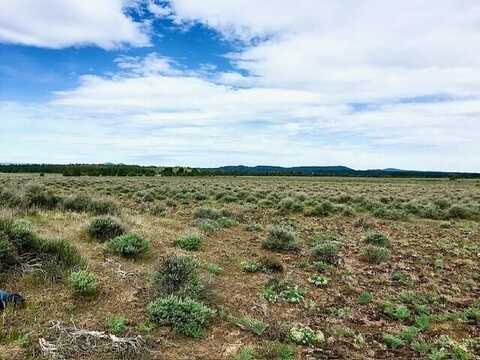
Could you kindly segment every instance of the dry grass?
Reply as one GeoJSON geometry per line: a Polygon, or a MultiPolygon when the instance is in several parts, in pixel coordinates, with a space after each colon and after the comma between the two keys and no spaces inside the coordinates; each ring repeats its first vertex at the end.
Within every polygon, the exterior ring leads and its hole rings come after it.
{"type": "MultiPolygon", "coordinates": [[[[14,217],[30,220],[36,233],[42,236],[65,239],[76,246],[88,263],[88,271],[96,275],[98,295],[80,299],[69,287],[68,278],[44,281],[35,271],[21,272],[20,267],[0,276],[0,288],[21,293],[27,298],[27,306],[22,309],[7,309],[0,320],[0,359],[31,359],[40,357],[39,338],[49,339],[51,320],[91,331],[108,331],[106,319],[111,315],[122,316],[128,320],[127,332],[121,336],[133,338],[141,334],[148,350],[143,356],[155,359],[232,359],[242,347],[249,345],[257,349],[265,348],[273,340],[292,342],[281,328],[299,324],[324,333],[327,341],[311,346],[296,346],[296,359],[320,358],[373,359],[428,357],[448,337],[450,342],[445,351],[455,352],[455,346],[463,346],[472,358],[479,355],[480,341],[479,320],[464,318],[465,309],[478,307],[480,277],[478,270],[480,247],[479,217],[480,211],[480,186],[474,181],[307,178],[216,177],[207,178],[65,178],[60,176],[0,175],[0,192],[10,191],[20,196],[29,183],[39,184],[60,198],[81,194],[114,202],[117,206],[116,218],[131,232],[151,241],[151,250],[146,257],[132,260],[105,253],[105,245],[90,239],[86,229],[96,214],[65,211],[60,204],[54,209],[31,208],[26,205],[0,203],[14,217]],[[160,258],[169,254],[190,255],[198,261],[211,291],[207,304],[218,312],[204,337],[194,339],[175,334],[169,327],[154,327],[148,321],[146,306],[154,298],[150,278],[160,258]],[[300,251],[274,253],[285,269],[281,274],[243,272],[242,262],[271,257],[273,252],[262,247],[270,225],[279,225],[295,233],[301,244],[300,251]],[[317,264],[311,254],[311,239],[318,233],[333,234],[339,238],[339,262],[335,267],[317,264]],[[304,301],[297,303],[280,300],[274,303],[266,301],[262,295],[266,283],[274,276],[279,276],[305,291],[304,301]],[[431,324],[410,342],[394,350],[383,343],[384,334],[400,335],[408,326],[415,325],[416,308],[425,304],[431,316],[431,324]],[[377,265],[366,262],[362,255],[366,246],[365,235],[372,231],[382,232],[390,239],[390,260],[377,265]],[[243,315],[263,321],[270,326],[260,336],[238,327],[231,319],[243,315]],[[174,247],[175,241],[181,235],[201,232],[204,241],[199,251],[190,252],[174,247]],[[412,314],[411,320],[397,321],[384,313],[384,302],[407,306],[412,314]],[[223,210],[220,220],[198,221],[193,214],[198,206],[223,210]],[[326,201],[334,206],[328,216],[314,215],[310,210],[326,201]],[[327,285],[318,288],[308,280],[319,272],[329,280],[327,285]],[[426,353],[415,352],[410,344],[422,340],[431,347],[426,353]],[[358,304],[358,296],[366,291],[372,293],[372,301],[365,305],[358,304]],[[222,270],[216,275],[208,273],[206,264],[217,264],[222,270]],[[365,230],[359,218],[376,219],[365,230]],[[448,215],[452,206],[460,206],[465,212],[454,210],[454,218],[448,215]],[[253,230],[251,224],[262,225],[253,230]]],[[[77,359],[109,359],[119,355],[109,352],[72,354],[77,359]]]]}

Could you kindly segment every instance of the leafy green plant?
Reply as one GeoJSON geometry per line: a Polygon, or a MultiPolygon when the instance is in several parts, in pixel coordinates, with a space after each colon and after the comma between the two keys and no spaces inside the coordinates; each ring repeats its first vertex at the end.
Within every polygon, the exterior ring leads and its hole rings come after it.
{"type": "Polygon", "coordinates": [[[387,302],[383,304],[383,309],[384,313],[395,320],[403,321],[409,319],[411,315],[411,313],[407,306],[403,305],[398,305],[392,304],[387,302]]]}
{"type": "Polygon", "coordinates": [[[241,328],[252,332],[259,336],[263,334],[268,327],[268,324],[260,320],[245,315],[237,319],[234,319],[234,323],[241,328]]]}
{"type": "Polygon", "coordinates": [[[389,347],[393,349],[396,349],[405,345],[405,342],[399,337],[395,335],[390,334],[386,334],[383,336],[383,340],[385,344],[389,347]]]}
{"type": "Polygon", "coordinates": [[[72,272],[70,276],[70,284],[75,293],[79,294],[83,296],[89,296],[93,295],[97,293],[97,284],[96,277],[94,274],[87,271],[82,270],[77,272],[72,272]]]}
{"type": "Polygon", "coordinates": [[[329,281],[329,279],[321,275],[315,275],[310,278],[309,277],[309,282],[318,287],[321,287],[327,285],[329,281]]]}
{"type": "Polygon", "coordinates": [[[116,335],[120,335],[126,332],[128,322],[126,318],[122,316],[109,316],[107,319],[107,325],[109,329],[109,332],[116,335]]]}
{"type": "Polygon", "coordinates": [[[371,293],[367,291],[361,293],[357,300],[357,303],[361,305],[365,305],[371,302],[373,297],[371,293]]]}
{"type": "Polygon", "coordinates": [[[133,258],[142,256],[146,255],[149,251],[150,247],[150,242],[147,240],[137,235],[133,234],[127,234],[116,237],[108,242],[108,248],[113,254],[120,255],[127,258],[133,258]]]}
{"type": "Polygon", "coordinates": [[[177,238],[174,245],[184,250],[192,251],[196,251],[200,249],[202,242],[202,238],[200,235],[196,234],[190,234],[192,235],[187,235],[177,238]]]}
{"type": "Polygon", "coordinates": [[[159,298],[148,305],[147,310],[151,320],[159,325],[164,326],[166,325],[171,326],[174,331],[192,337],[200,337],[204,332],[215,312],[202,303],[187,297],[183,298],[173,295],[168,295],[170,296],[159,298]]]}
{"type": "Polygon", "coordinates": [[[323,332],[319,331],[313,331],[310,327],[299,324],[297,324],[290,329],[289,333],[289,337],[291,341],[299,345],[313,346],[326,341],[323,332]]]}

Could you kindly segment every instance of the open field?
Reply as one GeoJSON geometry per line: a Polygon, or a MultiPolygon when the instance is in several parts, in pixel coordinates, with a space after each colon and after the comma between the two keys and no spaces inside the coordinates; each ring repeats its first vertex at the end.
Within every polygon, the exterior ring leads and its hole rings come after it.
{"type": "Polygon", "coordinates": [[[0,288],[20,293],[27,299],[24,308],[6,308],[0,319],[0,359],[50,358],[97,359],[133,358],[160,359],[471,359],[480,358],[480,181],[267,177],[134,178],[41,176],[37,175],[0,175],[0,288]],[[119,338],[100,338],[86,334],[75,336],[73,328],[115,334],[119,338]]]}

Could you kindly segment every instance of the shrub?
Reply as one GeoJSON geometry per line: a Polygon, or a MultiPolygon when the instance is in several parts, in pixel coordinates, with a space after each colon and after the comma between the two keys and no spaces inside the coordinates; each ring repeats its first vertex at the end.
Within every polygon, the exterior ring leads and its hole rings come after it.
{"type": "Polygon", "coordinates": [[[67,198],[63,200],[63,206],[65,210],[67,210],[77,212],[84,212],[88,211],[91,205],[92,201],[90,197],[82,195],[76,195],[67,198]]]}
{"type": "Polygon", "coordinates": [[[210,208],[206,207],[201,207],[194,210],[194,217],[198,219],[206,219],[215,220],[221,217],[221,212],[215,209],[210,208]]]}
{"type": "Polygon", "coordinates": [[[117,212],[117,208],[115,204],[111,201],[107,200],[93,200],[90,205],[88,209],[91,212],[96,215],[109,215],[114,214],[117,212]]]}
{"type": "Polygon", "coordinates": [[[295,251],[299,249],[299,246],[294,233],[284,228],[277,226],[271,226],[268,230],[268,234],[267,239],[265,239],[263,243],[263,247],[271,250],[280,251],[295,251]]]}
{"type": "Polygon", "coordinates": [[[174,295],[181,297],[199,298],[202,294],[204,288],[200,280],[198,272],[198,265],[191,257],[171,255],[161,260],[158,271],[153,274],[153,281],[156,292],[162,296],[169,295],[174,295]]]}
{"type": "Polygon", "coordinates": [[[202,242],[202,237],[196,234],[190,234],[192,235],[187,235],[179,237],[175,242],[175,246],[180,248],[184,250],[192,251],[196,251],[199,250],[202,242]]]}
{"type": "Polygon", "coordinates": [[[387,236],[381,233],[378,232],[368,233],[365,239],[365,241],[369,244],[374,245],[380,247],[388,247],[390,246],[390,242],[387,236]]]}
{"type": "Polygon", "coordinates": [[[162,326],[169,325],[175,331],[182,334],[193,337],[200,337],[209,323],[215,312],[205,305],[190,298],[183,298],[173,295],[169,296],[160,298],[149,304],[147,310],[151,320],[156,323],[162,326]]]}
{"type": "Polygon", "coordinates": [[[70,276],[70,284],[74,291],[78,294],[85,296],[90,296],[96,294],[97,288],[96,278],[94,274],[83,270],[76,272],[72,272],[70,276]]]}
{"type": "Polygon", "coordinates": [[[108,247],[112,253],[128,258],[133,258],[145,255],[147,254],[150,248],[150,242],[147,240],[137,235],[133,234],[127,234],[116,237],[108,242],[108,247]]]}
{"type": "Polygon", "coordinates": [[[268,345],[262,349],[262,354],[265,359],[278,360],[294,360],[296,351],[292,345],[276,342],[266,344],[268,345]]]}
{"type": "Polygon", "coordinates": [[[9,267],[17,262],[17,251],[14,245],[8,240],[7,235],[0,231],[0,271],[3,271],[9,267]]]}
{"type": "Polygon", "coordinates": [[[25,194],[25,199],[28,206],[33,207],[37,207],[47,209],[52,209],[56,207],[60,200],[61,199],[48,191],[43,187],[39,185],[32,185],[27,188],[25,194]]]}
{"type": "Polygon", "coordinates": [[[315,260],[327,263],[332,265],[336,265],[340,259],[339,254],[339,243],[332,241],[326,241],[328,242],[321,243],[315,246],[312,250],[312,255],[315,260]]]}
{"type": "Polygon", "coordinates": [[[472,214],[470,209],[460,205],[453,205],[448,209],[447,214],[447,218],[452,219],[466,219],[470,218],[472,214]]]}
{"type": "Polygon", "coordinates": [[[308,214],[308,215],[321,217],[328,216],[336,211],[335,205],[329,201],[327,200],[313,207],[308,214]]]}
{"type": "Polygon", "coordinates": [[[36,238],[33,245],[34,249],[42,253],[53,256],[58,263],[64,266],[69,268],[74,267],[83,266],[85,262],[79,253],[76,247],[75,247],[67,241],[62,239],[58,240],[52,239],[48,239],[36,238]]]}
{"type": "Polygon", "coordinates": [[[256,353],[254,348],[250,346],[245,346],[241,348],[234,357],[234,360],[257,360],[258,358],[257,353],[256,353]]]}
{"type": "Polygon", "coordinates": [[[266,283],[263,290],[262,294],[261,294],[264,299],[269,302],[274,303],[280,299],[287,302],[292,303],[296,303],[301,302],[304,298],[305,292],[297,286],[290,283],[286,281],[281,281],[277,278],[273,278],[266,283]]]}
{"type": "Polygon", "coordinates": [[[121,316],[109,316],[107,319],[107,325],[109,329],[110,333],[114,334],[115,335],[120,335],[126,332],[127,328],[127,324],[128,322],[126,318],[121,316]]]}
{"type": "Polygon", "coordinates": [[[302,203],[296,199],[290,197],[286,197],[281,200],[278,205],[279,209],[288,212],[301,212],[305,209],[302,203]]]}
{"type": "Polygon", "coordinates": [[[106,241],[121,235],[125,234],[125,228],[116,220],[110,217],[99,217],[92,221],[88,228],[88,234],[93,238],[100,241],[106,241]]]}
{"type": "Polygon", "coordinates": [[[367,259],[367,261],[373,264],[379,264],[383,262],[388,260],[390,256],[390,251],[386,248],[370,245],[368,246],[367,246],[363,252],[363,256],[367,259]]]}

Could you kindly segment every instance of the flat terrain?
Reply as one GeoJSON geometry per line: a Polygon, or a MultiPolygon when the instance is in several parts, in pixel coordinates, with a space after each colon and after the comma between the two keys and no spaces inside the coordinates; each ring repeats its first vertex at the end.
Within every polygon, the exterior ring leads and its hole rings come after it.
{"type": "Polygon", "coordinates": [[[51,358],[102,359],[126,358],[177,359],[467,359],[480,358],[480,182],[437,180],[265,177],[132,177],[126,178],[23,175],[0,175],[0,216],[29,226],[34,234],[44,239],[63,239],[76,248],[85,261],[82,268],[96,277],[96,293],[87,297],[71,287],[70,272],[78,269],[51,270],[52,265],[36,254],[23,254],[16,263],[0,271],[0,288],[20,293],[27,299],[24,308],[9,308],[0,316],[0,359],[51,358]],[[187,336],[170,324],[161,324],[149,315],[148,304],[163,296],[156,291],[153,279],[161,267],[161,262],[173,254],[193,257],[202,282],[209,289],[199,301],[215,312],[198,337],[187,336]],[[113,333],[122,338],[142,337],[142,348],[134,353],[120,353],[113,348],[80,344],[67,355],[61,349],[49,353],[41,350],[39,339],[56,345],[65,334],[52,328],[52,321],[80,329],[113,333]],[[150,242],[150,251],[134,258],[125,258],[109,250],[107,242],[96,241],[88,230],[93,220],[98,217],[111,216],[130,234],[135,234],[150,242]],[[192,234],[199,240],[196,246],[185,246],[177,239],[192,234]],[[99,202],[95,207],[72,206],[83,198],[99,202]]]}

